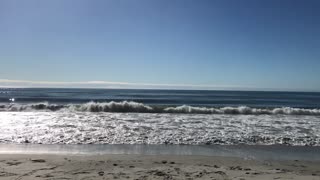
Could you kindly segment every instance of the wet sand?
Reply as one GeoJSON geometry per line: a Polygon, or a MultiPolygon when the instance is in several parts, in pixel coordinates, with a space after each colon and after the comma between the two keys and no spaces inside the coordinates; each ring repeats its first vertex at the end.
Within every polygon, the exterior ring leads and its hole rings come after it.
{"type": "Polygon", "coordinates": [[[27,154],[0,154],[0,180],[39,179],[133,179],[191,179],[236,179],[240,180],[259,179],[287,179],[320,180],[320,161],[290,160],[255,160],[233,157],[200,156],[192,155],[119,155],[112,154],[106,155],[79,155],[27,154]]]}

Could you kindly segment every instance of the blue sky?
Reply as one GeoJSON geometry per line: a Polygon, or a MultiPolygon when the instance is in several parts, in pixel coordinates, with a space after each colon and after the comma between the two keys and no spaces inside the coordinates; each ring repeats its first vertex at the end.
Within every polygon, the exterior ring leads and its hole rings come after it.
{"type": "Polygon", "coordinates": [[[0,8],[0,86],[26,86],[101,87],[116,87],[120,84],[136,88],[167,88],[226,89],[293,90],[320,91],[320,0],[260,0],[160,0],[76,0],[34,1],[1,0],[0,8]]]}

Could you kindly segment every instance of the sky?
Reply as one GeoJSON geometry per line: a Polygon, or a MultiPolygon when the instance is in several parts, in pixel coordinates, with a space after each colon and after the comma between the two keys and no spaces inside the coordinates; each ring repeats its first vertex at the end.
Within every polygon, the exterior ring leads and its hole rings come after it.
{"type": "Polygon", "coordinates": [[[194,0],[57,0],[30,0],[26,1],[10,0],[0,0],[0,87],[71,87],[130,88],[211,89],[269,90],[320,91],[320,1],[316,0],[194,0]]]}

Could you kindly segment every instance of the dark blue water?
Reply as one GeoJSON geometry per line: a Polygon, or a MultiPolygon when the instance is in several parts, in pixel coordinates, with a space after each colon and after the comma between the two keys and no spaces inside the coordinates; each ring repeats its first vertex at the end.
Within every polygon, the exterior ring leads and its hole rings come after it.
{"type": "Polygon", "coordinates": [[[245,91],[212,91],[190,90],[139,90],[117,89],[46,89],[34,88],[22,89],[2,88],[0,91],[0,103],[10,103],[9,99],[14,98],[16,103],[34,103],[45,102],[59,104],[63,104],[84,103],[92,101],[97,102],[122,101],[126,100],[138,102],[151,105],[181,105],[204,106],[212,106],[216,107],[231,106],[265,107],[286,107],[309,108],[320,108],[320,93],[316,92],[279,92],[245,91]]]}

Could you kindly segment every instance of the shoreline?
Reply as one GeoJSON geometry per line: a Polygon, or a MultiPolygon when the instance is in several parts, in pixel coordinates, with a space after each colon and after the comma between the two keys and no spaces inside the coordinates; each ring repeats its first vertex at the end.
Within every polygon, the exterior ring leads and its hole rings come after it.
{"type": "Polygon", "coordinates": [[[0,154],[23,154],[56,155],[82,155],[86,156],[103,155],[164,155],[187,156],[203,156],[226,157],[230,157],[257,160],[293,160],[320,161],[320,146],[296,146],[274,145],[146,145],[132,144],[134,145],[126,144],[51,144],[47,145],[43,144],[0,144],[0,154]]]}
{"type": "Polygon", "coordinates": [[[320,180],[320,147],[287,146],[279,145],[213,145],[138,145],[64,145],[24,144],[0,144],[0,179],[6,180],[59,179],[113,179],[146,180],[150,179],[173,180],[195,179],[226,180],[232,179],[239,180],[262,179],[289,179],[320,180]]]}
{"type": "Polygon", "coordinates": [[[85,155],[73,155],[35,154],[0,154],[0,165],[1,167],[0,178],[5,180],[16,179],[190,179],[219,179],[223,180],[230,179],[244,180],[255,179],[296,179],[315,180],[320,179],[320,161],[308,161],[292,160],[288,161],[266,160],[251,160],[233,157],[202,156],[190,155],[136,155],[132,154],[128,155],[123,154],[85,155]]]}

